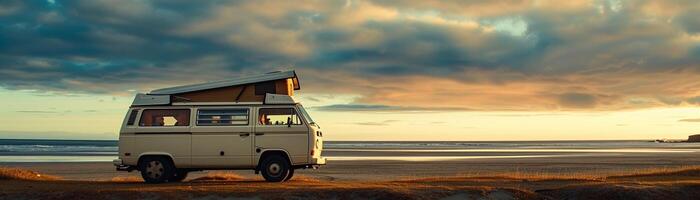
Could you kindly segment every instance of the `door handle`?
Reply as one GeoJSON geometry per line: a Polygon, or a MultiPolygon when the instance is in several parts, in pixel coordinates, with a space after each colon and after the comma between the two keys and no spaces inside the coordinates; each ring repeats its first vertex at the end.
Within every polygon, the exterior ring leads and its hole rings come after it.
{"type": "Polygon", "coordinates": [[[264,133],[255,133],[255,136],[260,136],[264,135],[264,133]]]}
{"type": "Polygon", "coordinates": [[[239,136],[244,137],[250,136],[250,133],[240,133],[239,136]]]}

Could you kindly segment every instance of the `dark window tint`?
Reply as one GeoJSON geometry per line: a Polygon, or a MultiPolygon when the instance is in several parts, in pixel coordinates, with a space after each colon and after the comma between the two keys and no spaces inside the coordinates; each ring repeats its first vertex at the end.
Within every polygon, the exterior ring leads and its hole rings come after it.
{"type": "Polygon", "coordinates": [[[220,126],[243,125],[248,125],[249,117],[249,113],[248,109],[244,108],[238,108],[234,109],[202,109],[198,110],[197,123],[198,126],[220,126]]]}
{"type": "Polygon", "coordinates": [[[140,126],[189,126],[190,116],[190,109],[148,109],[143,111],[141,117],[140,122],[140,126]]]}
{"type": "Polygon", "coordinates": [[[269,93],[274,94],[276,90],[275,85],[276,84],[272,81],[268,81],[270,82],[264,82],[255,84],[255,95],[264,95],[267,93],[269,93]]]}
{"type": "Polygon", "coordinates": [[[133,109],[135,110],[132,110],[129,116],[127,123],[127,125],[132,126],[130,125],[134,125],[135,121],[139,111],[138,109],[133,109]]]}
{"type": "Polygon", "coordinates": [[[301,125],[302,123],[300,119],[293,108],[263,108],[259,110],[259,118],[258,122],[262,125],[287,125],[289,122],[293,125],[301,125]]]}

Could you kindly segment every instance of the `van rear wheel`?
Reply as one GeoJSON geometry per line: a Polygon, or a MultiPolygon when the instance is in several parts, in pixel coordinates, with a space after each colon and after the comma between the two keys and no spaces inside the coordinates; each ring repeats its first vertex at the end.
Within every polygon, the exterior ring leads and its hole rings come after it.
{"type": "Polygon", "coordinates": [[[261,173],[265,180],[269,182],[281,182],[286,179],[290,172],[290,165],[288,161],[284,157],[277,155],[270,155],[263,160],[261,168],[261,173]]]}
{"type": "Polygon", "coordinates": [[[143,178],[145,182],[150,183],[163,183],[172,180],[176,172],[176,169],[173,163],[169,159],[162,157],[144,157],[139,164],[139,169],[143,178]]]}

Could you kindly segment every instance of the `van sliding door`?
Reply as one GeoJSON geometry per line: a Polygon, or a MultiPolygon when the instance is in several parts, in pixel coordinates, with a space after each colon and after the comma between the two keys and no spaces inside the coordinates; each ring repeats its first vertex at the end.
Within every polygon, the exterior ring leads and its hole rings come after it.
{"type": "Polygon", "coordinates": [[[192,164],[194,167],[209,168],[226,168],[249,167],[252,165],[252,152],[251,148],[253,139],[251,133],[253,130],[252,119],[250,116],[252,112],[250,107],[210,107],[197,109],[195,126],[192,127],[192,164]]]}

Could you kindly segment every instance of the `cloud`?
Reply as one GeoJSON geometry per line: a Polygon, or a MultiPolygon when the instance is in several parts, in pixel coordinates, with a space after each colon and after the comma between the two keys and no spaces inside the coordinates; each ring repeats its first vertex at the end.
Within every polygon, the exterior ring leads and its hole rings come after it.
{"type": "Polygon", "coordinates": [[[355,123],[356,125],[371,126],[386,126],[392,123],[397,122],[399,121],[397,120],[383,120],[385,121],[375,122],[361,122],[355,123]]]}
{"type": "Polygon", "coordinates": [[[675,97],[669,97],[660,96],[656,97],[659,101],[665,104],[670,105],[679,105],[684,102],[683,101],[681,98],[675,97]]]}
{"type": "Polygon", "coordinates": [[[700,96],[697,96],[687,99],[687,102],[691,104],[693,104],[700,105],[700,96]]]}
{"type": "Polygon", "coordinates": [[[592,108],[596,106],[597,102],[597,98],[594,96],[589,94],[579,93],[567,93],[559,95],[559,101],[560,105],[567,107],[576,108],[592,108]]]}
{"type": "Polygon", "coordinates": [[[134,91],[144,91],[167,86],[210,81],[247,73],[257,73],[292,67],[298,69],[305,92],[320,94],[343,94],[360,96],[353,104],[365,106],[327,108],[333,110],[569,110],[617,110],[693,104],[700,86],[693,83],[700,78],[700,40],[697,13],[700,7],[695,1],[568,1],[564,3],[557,1],[347,1],[343,2],[217,1],[200,2],[155,0],[145,1],[85,0],[49,3],[42,1],[5,1],[0,5],[0,87],[12,89],[30,89],[76,93],[108,93],[116,95],[133,95],[134,91]]]}
{"type": "Polygon", "coordinates": [[[700,118],[695,118],[693,119],[680,119],[679,122],[700,122],[700,118]]]}
{"type": "Polygon", "coordinates": [[[21,111],[17,111],[15,112],[24,113],[29,113],[44,114],[59,113],[55,111],[48,111],[32,110],[19,110],[21,111]]]}
{"type": "Polygon", "coordinates": [[[343,111],[372,112],[393,111],[416,112],[431,112],[435,111],[439,112],[462,111],[466,111],[470,110],[466,108],[454,107],[411,107],[395,106],[381,105],[373,104],[375,105],[367,104],[335,104],[331,105],[319,106],[308,108],[321,111],[343,111]]]}

